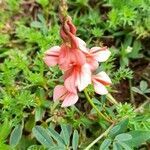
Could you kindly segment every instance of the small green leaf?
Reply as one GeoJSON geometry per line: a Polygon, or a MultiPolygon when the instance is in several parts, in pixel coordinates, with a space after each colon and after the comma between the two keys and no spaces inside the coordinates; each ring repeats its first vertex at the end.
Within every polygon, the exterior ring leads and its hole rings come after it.
{"type": "Polygon", "coordinates": [[[71,127],[68,125],[62,124],[61,127],[62,131],[61,129],[61,135],[64,140],[66,145],[69,145],[70,141],[71,131],[71,127]]]}
{"type": "Polygon", "coordinates": [[[148,89],[143,93],[150,93],[150,89],[148,89]]]}
{"type": "Polygon", "coordinates": [[[129,119],[124,119],[126,120],[123,120],[120,122],[115,126],[111,129],[109,133],[110,137],[114,137],[119,134],[125,132],[127,130],[127,126],[129,122],[129,119]]]}
{"type": "Polygon", "coordinates": [[[53,145],[54,145],[53,141],[51,137],[47,132],[46,129],[42,128],[44,127],[39,126],[35,126],[32,131],[37,140],[42,144],[43,144],[43,146],[48,148],[49,147],[53,145]]]}
{"type": "Polygon", "coordinates": [[[11,124],[6,118],[5,120],[2,125],[1,123],[0,126],[0,140],[1,142],[5,140],[8,136],[11,130],[11,124]]]}
{"type": "Polygon", "coordinates": [[[120,146],[124,148],[124,150],[133,150],[132,147],[131,147],[124,143],[119,141],[118,144],[122,145],[120,146]]]}
{"type": "Polygon", "coordinates": [[[105,139],[100,146],[100,149],[98,150],[109,150],[109,146],[111,145],[111,139],[105,139]]]}
{"type": "Polygon", "coordinates": [[[37,107],[35,110],[35,122],[36,122],[42,119],[43,116],[45,111],[42,107],[37,107]]]}
{"type": "Polygon", "coordinates": [[[113,142],[113,150],[123,150],[123,149],[117,142],[113,142]]]}
{"type": "Polygon", "coordinates": [[[135,40],[133,44],[133,48],[131,53],[129,55],[130,58],[135,58],[133,59],[138,58],[140,57],[140,50],[142,49],[142,45],[140,41],[139,40],[135,40]]]}
{"type": "Polygon", "coordinates": [[[59,134],[53,129],[49,127],[50,128],[46,129],[47,131],[54,139],[55,140],[57,141],[58,145],[63,144],[61,145],[65,145],[64,141],[63,140],[59,134]]]}
{"type": "Polygon", "coordinates": [[[45,23],[45,19],[43,15],[42,14],[38,14],[38,18],[44,25],[45,23]]]}
{"type": "Polygon", "coordinates": [[[43,26],[44,25],[40,22],[38,21],[34,21],[31,23],[31,27],[38,28],[42,28],[43,26]]]}
{"type": "Polygon", "coordinates": [[[21,125],[17,125],[12,132],[10,136],[10,145],[15,147],[19,142],[22,136],[22,132],[23,126],[21,125]]]}
{"type": "Polygon", "coordinates": [[[132,136],[131,135],[126,133],[124,133],[117,135],[115,138],[115,140],[122,141],[126,141],[132,139],[132,136]]]}
{"type": "Polygon", "coordinates": [[[132,87],[131,89],[133,89],[131,90],[139,94],[143,95],[143,92],[136,87],[132,87]]]}
{"type": "Polygon", "coordinates": [[[143,93],[148,87],[148,85],[146,81],[141,81],[140,84],[140,88],[143,93]]]}
{"type": "Polygon", "coordinates": [[[77,150],[78,146],[79,139],[79,135],[77,130],[74,130],[73,136],[72,143],[73,150],[77,150]]]}
{"type": "Polygon", "coordinates": [[[117,125],[115,126],[110,130],[109,134],[111,137],[114,136],[119,132],[121,127],[119,126],[121,125],[117,125]]]}
{"type": "Polygon", "coordinates": [[[126,141],[123,142],[125,143],[131,147],[137,147],[143,143],[150,139],[150,131],[141,131],[137,130],[135,131],[131,131],[127,133],[130,134],[132,137],[133,138],[126,141]]]}

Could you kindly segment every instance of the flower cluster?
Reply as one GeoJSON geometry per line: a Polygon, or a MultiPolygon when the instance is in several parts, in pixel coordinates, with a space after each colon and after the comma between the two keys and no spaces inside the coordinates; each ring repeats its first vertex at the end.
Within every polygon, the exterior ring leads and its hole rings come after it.
{"type": "Polygon", "coordinates": [[[63,101],[62,103],[62,107],[66,107],[75,104],[78,100],[78,96],[77,92],[80,91],[84,90],[89,84],[93,84],[96,93],[102,95],[107,94],[108,92],[105,86],[110,85],[111,81],[107,74],[103,71],[98,73],[99,74],[94,74],[94,71],[98,68],[99,64],[99,62],[103,62],[107,60],[111,53],[110,52],[107,48],[108,47],[94,47],[90,49],[86,48],[86,43],[81,39],[76,36],[76,29],[74,25],[72,23],[70,19],[69,19],[65,21],[60,30],[60,34],[63,40],[63,42],[61,46],[55,46],[51,48],[45,52],[44,61],[48,66],[53,66],[58,65],[60,69],[64,72],[63,77],[64,81],[64,85],[57,85],[54,89],[53,99],[54,101],[59,100],[63,101]]]}

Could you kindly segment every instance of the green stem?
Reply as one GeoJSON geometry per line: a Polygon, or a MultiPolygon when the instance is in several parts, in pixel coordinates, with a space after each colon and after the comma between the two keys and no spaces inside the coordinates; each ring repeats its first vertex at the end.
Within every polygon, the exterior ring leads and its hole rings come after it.
{"type": "Polygon", "coordinates": [[[108,129],[97,138],[89,145],[83,150],[88,150],[96,143],[105,136],[107,136],[109,132],[112,128],[114,125],[113,123],[108,129]]]}
{"type": "Polygon", "coordinates": [[[105,116],[105,115],[100,112],[91,99],[88,94],[86,89],[84,89],[84,92],[87,99],[91,106],[95,109],[99,116],[103,118],[107,121],[111,123],[113,123],[113,121],[109,118],[105,116]]]}
{"type": "Polygon", "coordinates": [[[149,104],[150,102],[150,98],[145,95],[146,99],[147,99],[144,103],[134,110],[136,112],[141,112],[145,106],[149,104]]]}
{"type": "Polygon", "coordinates": [[[114,98],[109,92],[106,96],[107,99],[113,104],[114,104],[118,105],[118,103],[116,99],[114,99],[114,98]]]}

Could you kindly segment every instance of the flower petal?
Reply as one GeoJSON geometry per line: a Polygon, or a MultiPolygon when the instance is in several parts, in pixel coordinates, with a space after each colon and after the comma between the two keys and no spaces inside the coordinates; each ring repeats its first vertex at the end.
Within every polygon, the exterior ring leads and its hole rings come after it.
{"type": "Polygon", "coordinates": [[[99,65],[97,61],[92,57],[88,56],[90,57],[87,57],[87,62],[90,67],[91,70],[93,71],[97,69],[99,65]]]}
{"type": "Polygon", "coordinates": [[[68,91],[66,89],[63,85],[58,85],[54,88],[53,99],[54,101],[61,100],[63,100],[64,97],[68,91]]]}
{"type": "Polygon", "coordinates": [[[65,87],[68,91],[73,93],[77,93],[76,87],[75,82],[76,84],[76,75],[74,71],[65,81],[64,83],[65,87]]]}
{"type": "Polygon", "coordinates": [[[90,49],[90,52],[91,54],[94,58],[96,60],[99,62],[103,62],[107,60],[111,54],[111,53],[105,46],[104,48],[98,47],[94,47],[90,49]]]}
{"type": "Polygon", "coordinates": [[[77,94],[69,93],[68,93],[63,102],[61,106],[63,107],[67,107],[75,104],[78,100],[78,95],[77,94]]]}
{"type": "Polygon", "coordinates": [[[105,86],[99,82],[98,83],[95,79],[95,81],[93,81],[94,87],[96,93],[102,95],[106,95],[108,92],[105,86]]]}
{"type": "MultiPolygon", "coordinates": [[[[86,57],[85,54],[81,51],[77,49],[75,49],[74,52],[72,53],[72,58],[74,58],[74,63],[81,66],[83,65],[86,63],[86,57]]],[[[73,60],[73,59],[72,59],[73,60]]]]}
{"type": "Polygon", "coordinates": [[[54,66],[58,64],[58,58],[57,57],[45,56],[44,59],[45,64],[50,67],[50,66],[54,66]]]}
{"type": "Polygon", "coordinates": [[[86,53],[88,53],[88,49],[86,48],[86,44],[83,40],[78,37],[76,37],[77,43],[78,41],[79,48],[80,50],[86,53]]]}
{"type": "Polygon", "coordinates": [[[103,71],[100,72],[94,76],[93,77],[94,79],[100,82],[104,85],[110,85],[112,83],[111,80],[107,74],[103,71]]]}
{"type": "Polygon", "coordinates": [[[90,66],[88,64],[84,64],[81,68],[82,69],[78,72],[77,79],[77,84],[79,91],[81,91],[88,86],[91,82],[91,73],[90,66]]]}
{"type": "Polygon", "coordinates": [[[45,52],[44,61],[48,66],[54,66],[58,64],[58,59],[60,48],[59,46],[55,46],[51,48],[45,52]]]}
{"type": "Polygon", "coordinates": [[[44,53],[47,55],[59,55],[60,47],[61,46],[54,46],[52,47],[44,53]]]}

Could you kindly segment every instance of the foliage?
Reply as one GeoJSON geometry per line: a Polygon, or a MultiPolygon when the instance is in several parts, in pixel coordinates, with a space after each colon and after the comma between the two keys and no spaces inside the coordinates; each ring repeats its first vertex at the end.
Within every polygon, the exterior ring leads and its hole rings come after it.
{"type": "Polygon", "coordinates": [[[70,141],[71,137],[70,137],[72,133],[72,130],[70,126],[62,124],[61,126],[61,130],[60,134],[56,132],[53,128],[49,127],[45,129],[43,127],[39,126],[34,127],[33,129],[33,133],[34,135],[37,139],[42,145],[50,150],[55,149],[59,149],[63,150],[67,149],[71,149],[71,146],[73,150],[77,150],[78,144],[79,135],[77,130],[74,130],[72,140],[72,144],[70,147],[70,141]]]}

